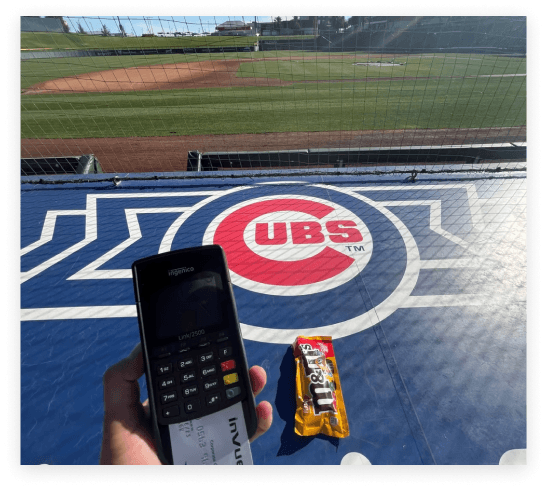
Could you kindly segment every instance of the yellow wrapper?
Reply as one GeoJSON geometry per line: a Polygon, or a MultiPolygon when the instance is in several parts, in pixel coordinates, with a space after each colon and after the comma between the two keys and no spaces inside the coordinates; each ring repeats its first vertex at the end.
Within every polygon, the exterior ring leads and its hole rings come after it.
{"type": "Polygon", "coordinates": [[[295,416],[295,432],[301,436],[310,436],[322,433],[328,436],[343,438],[349,436],[349,427],[332,342],[332,336],[320,336],[308,337],[298,336],[292,346],[296,365],[296,394],[297,406],[295,416]]]}

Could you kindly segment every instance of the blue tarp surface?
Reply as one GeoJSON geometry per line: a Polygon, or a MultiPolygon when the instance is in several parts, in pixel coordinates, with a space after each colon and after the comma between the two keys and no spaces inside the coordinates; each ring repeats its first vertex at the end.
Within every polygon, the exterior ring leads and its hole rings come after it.
{"type": "MultiPolygon", "coordinates": [[[[338,464],[350,451],[365,455],[373,464],[497,464],[505,451],[526,447],[526,171],[489,173],[452,173],[420,174],[414,182],[398,174],[303,174],[264,178],[242,174],[240,178],[128,179],[117,186],[106,180],[41,184],[29,179],[21,188],[21,464],[98,464],[102,429],[102,375],[108,367],[128,354],[139,340],[130,268],[134,260],[164,251],[217,242],[231,250],[227,253],[249,363],[264,366],[269,382],[257,400],[268,400],[275,409],[272,429],[251,445],[255,464],[338,464]],[[350,436],[341,440],[321,436],[300,438],[294,433],[295,369],[290,344],[298,334],[332,335],[350,427],[350,436]],[[257,257],[266,265],[259,270],[247,267],[238,256],[257,257]],[[258,224],[266,223],[269,234],[260,234],[258,224]]],[[[142,400],[147,398],[144,377],[141,381],[142,400]]]]}

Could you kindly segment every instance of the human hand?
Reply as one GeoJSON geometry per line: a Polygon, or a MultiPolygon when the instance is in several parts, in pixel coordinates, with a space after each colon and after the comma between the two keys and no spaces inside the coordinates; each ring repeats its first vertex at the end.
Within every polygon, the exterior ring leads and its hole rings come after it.
{"type": "MultiPolygon", "coordinates": [[[[157,452],[152,431],[148,398],[144,403],[140,403],[140,388],[137,380],[144,374],[144,363],[141,344],[139,343],[128,356],[106,370],[103,377],[104,391],[104,407],[103,436],[100,459],[100,464],[145,465],[161,465],[157,452]]],[[[272,422],[272,405],[266,401],[262,401],[257,406],[258,427],[255,435],[251,438],[251,442],[268,430],[272,422]]],[[[263,368],[258,366],[252,366],[249,371],[252,389],[255,396],[261,392],[266,383],[267,375],[263,368]]]]}

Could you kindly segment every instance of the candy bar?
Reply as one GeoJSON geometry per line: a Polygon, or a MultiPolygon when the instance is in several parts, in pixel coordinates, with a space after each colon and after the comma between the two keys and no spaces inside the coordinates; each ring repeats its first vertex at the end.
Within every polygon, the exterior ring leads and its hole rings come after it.
{"type": "Polygon", "coordinates": [[[295,432],[301,436],[310,436],[322,433],[328,436],[343,438],[349,435],[349,429],[332,342],[332,338],[328,336],[320,336],[308,337],[298,336],[292,346],[296,365],[296,394],[297,406],[295,416],[295,432]]]}

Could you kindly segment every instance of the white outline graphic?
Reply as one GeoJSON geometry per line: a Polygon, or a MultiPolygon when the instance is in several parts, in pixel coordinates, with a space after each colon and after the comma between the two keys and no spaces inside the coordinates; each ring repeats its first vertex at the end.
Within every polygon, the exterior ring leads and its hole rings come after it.
{"type": "MultiPolygon", "coordinates": [[[[431,191],[446,190],[465,189],[467,193],[467,201],[469,206],[473,227],[482,230],[483,226],[482,212],[477,194],[475,185],[471,183],[458,183],[456,184],[422,185],[414,185],[410,186],[398,185],[371,186],[365,185],[357,187],[343,187],[346,189],[351,190],[356,192],[361,191],[385,191],[398,190],[402,191],[415,190],[426,190],[431,191]]],[[[401,200],[393,202],[411,202],[409,201],[401,200]]],[[[431,200],[426,199],[426,202],[431,202],[431,200]]],[[[400,204],[391,204],[395,206],[400,204]]],[[[439,211],[439,219],[440,217],[440,209],[439,211]]]]}
{"type": "Polygon", "coordinates": [[[84,215],[86,219],[85,222],[85,235],[84,239],[68,248],[28,271],[21,273],[21,284],[25,282],[66,258],[84,247],[88,244],[97,239],[97,199],[122,199],[176,197],[199,196],[208,195],[212,198],[219,197],[226,192],[220,191],[197,191],[195,192],[167,192],[147,193],[105,194],[88,194],[86,197],[86,210],[78,210],[48,211],[44,224],[40,239],[21,250],[21,256],[43,245],[52,239],[57,215],[84,215]]]}
{"type": "MultiPolygon", "coordinates": [[[[334,338],[340,338],[368,328],[384,319],[400,308],[468,306],[479,307],[488,302],[489,296],[472,294],[411,296],[421,269],[439,269],[484,268],[487,258],[479,256],[433,260],[421,260],[414,237],[402,222],[387,207],[422,205],[430,207],[429,227],[432,231],[458,245],[467,248],[467,242],[442,228],[441,217],[441,199],[431,199],[374,201],[358,193],[364,191],[405,191],[420,190],[437,191],[445,189],[465,189],[473,229],[479,231],[484,228],[480,201],[473,183],[465,183],[421,185],[367,185],[347,187],[298,182],[308,186],[313,186],[347,194],[374,207],[388,218],[398,228],[407,249],[407,266],[404,276],[396,290],[383,302],[363,315],[344,322],[316,328],[287,330],[272,329],[246,324],[241,325],[244,338],[256,341],[276,343],[291,343],[296,335],[330,335],[334,338]]],[[[96,269],[140,239],[141,235],[137,215],[141,213],[180,213],[162,239],[158,252],[168,252],[180,227],[194,212],[216,199],[234,192],[254,187],[248,185],[221,191],[93,194],[86,195],[86,210],[49,210],[46,214],[40,238],[21,250],[21,257],[52,240],[58,216],[77,215],[86,217],[84,239],[21,275],[21,284],[79,250],[97,238],[97,198],[111,198],[111,199],[208,196],[192,207],[125,208],[130,237],[71,276],[69,280],[88,279],[131,278],[131,270],[98,270],[96,269]]],[[[96,306],[45,308],[31,308],[21,310],[21,321],[67,319],[137,317],[134,305],[96,306]]]]}
{"type": "Polygon", "coordinates": [[[79,211],[77,210],[51,210],[47,211],[41,235],[38,241],[32,243],[21,250],[21,257],[28,253],[52,240],[56,223],[57,216],[69,216],[86,215],[88,211],[84,210],[79,211]]]}
{"type": "Polygon", "coordinates": [[[107,270],[96,270],[101,266],[139,240],[142,236],[137,216],[139,214],[174,213],[184,213],[192,208],[186,207],[173,207],[171,208],[153,208],[125,209],[126,218],[130,235],[127,239],[79,271],[66,279],[69,280],[104,279],[111,279],[132,278],[132,274],[131,269],[107,270]]]}

